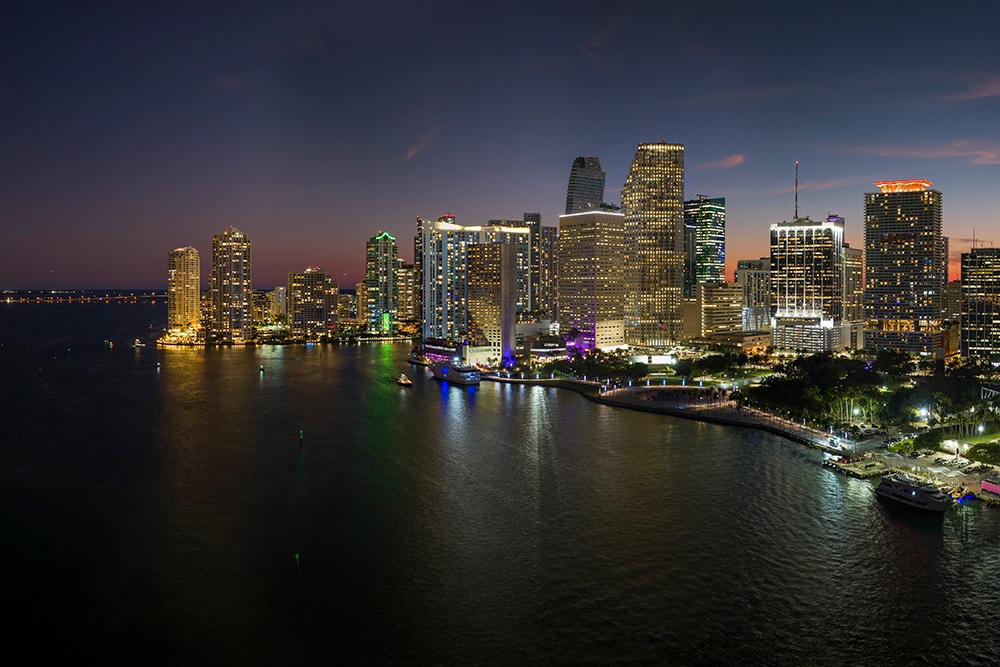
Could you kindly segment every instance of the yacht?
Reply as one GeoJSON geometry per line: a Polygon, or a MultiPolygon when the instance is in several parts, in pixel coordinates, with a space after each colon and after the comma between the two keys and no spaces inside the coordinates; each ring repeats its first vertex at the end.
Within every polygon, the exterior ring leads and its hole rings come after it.
{"type": "Polygon", "coordinates": [[[884,476],[879,484],[874,490],[877,495],[911,506],[935,512],[944,512],[950,508],[954,501],[952,497],[942,492],[939,488],[932,484],[915,480],[901,473],[891,473],[884,476]]]}
{"type": "Polygon", "coordinates": [[[474,366],[448,362],[439,362],[431,365],[431,369],[435,378],[446,381],[450,383],[466,385],[478,385],[480,382],[480,376],[478,371],[474,366]]]}
{"type": "Polygon", "coordinates": [[[406,386],[412,386],[413,381],[404,374],[400,374],[396,381],[399,385],[406,386]]]}

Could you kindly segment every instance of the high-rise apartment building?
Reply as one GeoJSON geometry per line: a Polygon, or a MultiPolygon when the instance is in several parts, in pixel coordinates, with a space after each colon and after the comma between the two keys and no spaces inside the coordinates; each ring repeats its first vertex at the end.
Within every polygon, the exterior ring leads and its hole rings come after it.
{"type": "Polygon", "coordinates": [[[807,218],[796,218],[789,222],[773,223],[771,227],[771,241],[770,272],[773,314],[771,326],[773,345],[779,349],[819,352],[842,349],[850,345],[842,329],[842,304],[844,285],[843,260],[844,220],[838,216],[832,216],[825,221],[815,222],[807,218]]]}
{"type": "Polygon", "coordinates": [[[578,157],[574,160],[571,170],[567,192],[565,214],[597,209],[600,210],[604,203],[604,194],[606,174],[601,168],[599,157],[578,157]]]}
{"type": "Polygon", "coordinates": [[[557,298],[558,268],[557,254],[558,250],[558,227],[542,227],[540,237],[539,288],[539,304],[538,309],[542,317],[551,320],[558,320],[557,298]]]}
{"type": "Polygon", "coordinates": [[[515,362],[517,284],[516,277],[517,257],[515,244],[503,242],[470,243],[466,248],[467,298],[467,324],[469,345],[477,347],[488,347],[492,350],[486,358],[507,364],[515,362]]]}
{"type": "Polygon", "coordinates": [[[367,315],[369,332],[390,333],[393,329],[397,306],[397,291],[396,274],[398,263],[398,250],[396,239],[383,230],[376,235],[370,238],[366,245],[366,274],[365,281],[367,293],[366,301],[368,310],[367,315]]]}
{"type": "Polygon", "coordinates": [[[684,252],[685,256],[684,271],[684,296],[695,296],[694,292],[696,283],[718,283],[725,282],[725,229],[726,211],[725,198],[710,198],[699,195],[698,199],[684,201],[684,252]]]}
{"type": "Polygon", "coordinates": [[[405,263],[403,259],[398,259],[396,271],[397,299],[397,317],[401,320],[413,321],[418,320],[420,316],[416,301],[417,292],[415,280],[415,271],[414,264],[405,263]]]}
{"type": "Polygon", "coordinates": [[[741,289],[741,306],[742,310],[741,321],[743,331],[765,331],[770,329],[772,296],[771,291],[770,258],[766,257],[754,260],[738,260],[735,276],[735,282],[741,289]]]}
{"type": "Polygon", "coordinates": [[[565,332],[575,329],[579,332],[585,348],[613,349],[625,344],[624,321],[624,214],[603,211],[591,211],[560,216],[558,285],[559,317],[561,329],[565,332]]]}
{"type": "Polygon", "coordinates": [[[622,211],[624,215],[625,303],[625,336],[627,344],[642,347],[660,347],[675,343],[681,336],[684,246],[683,241],[684,146],[679,144],[645,143],[639,144],[622,192],[622,211]]]}
{"type": "Polygon", "coordinates": [[[211,306],[210,327],[210,341],[215,342],[247,343],[252,338],[252,285],[251,242],[248,236],[231,225],[220,234],[213,236],[212,271],[209,282],[211,306]]]}
{"type": "Polygon", "coordinates": [[[852,248],[846,241],[843,245],[843,266],[844,282],[841,319],[846,322],[864,322],[863,301],[864,286],[863,281],[863,252],[861,248],[852,248]]]}
{"type": "Polygon", "coordinates": [[[534,232],[529,223],[517,220],[490,219],[486,225],[480,227],[478,243],[508,243],[515,246],[516,297],[516,311],[523,319],[529,311],[532,298],[532,261],[534,252],[531,245],[533,242],[532,235],[539,230],[540,214],[525,213],[525,218],[533,217],[534,232]]]}
{"type": "Polygon", "coordinates": [[[434,222],[417,218],[421,234],[420,247],[421,251],[423,339],[432,338],[464,340],[466,336],[467,303],[466,298],[466,248],[469,244],[478,242],[481,227],[466,227],[455,223],[455,215],[447,214],[434,222]]]}
{"type": "Polygon", "coordinates": [[[287,298],[290,329],[293,337],[307,340],[330,334],[336,328],[338,311],[339,284],[330,278],[322,268],[311,267],[302,272],[289,272],[288,277],[287,298]]]}
{"type": "Polygon", "coordinates": [[[168,327],[171,333],[178,333],[183,330],[193,331],[201,328],[200,289],[200,255],[195,248],[189,246],[173,249],[168,256],[168,285],[167,289],[168,327]]]}
{"type": "Polygon", "coordinates": [[[541,213],[524,212],[522,226],[529,229],[528,249],[529,263],[526,286],[527,290],[527,301],[524,307],[524,312],[536,313],[539,309],[540,288],[541,232],[541,213]]]}
{"type": "Polygon", "coordinates": [[[963,357],[982,357],[988,359],[1000,358],[1000,248],[990,247],[988,248],[973,248],[967,253],[961,254],[961,319],[960,350],[963,357]]]}
{"type": "Polygon", "coordinates": [[[929,355],[941,347],[941,323],[943,315],[943,299],[947,278],[946,242],[942,234],[942,193],[931,189],[931,182],[923,179],[875,182],[878,192],[865,193],[865,274],[864,307],[866,321],[865,340],[866,347],[899,349],[929,355]]]}

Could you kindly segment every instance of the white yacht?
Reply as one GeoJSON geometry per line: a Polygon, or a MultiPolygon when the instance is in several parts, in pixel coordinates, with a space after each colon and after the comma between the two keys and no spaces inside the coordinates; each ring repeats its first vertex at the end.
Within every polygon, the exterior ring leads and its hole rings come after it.
{"type": "Polygon", "coordinates": [[[450,383],[466,385],[476,385],[480,383],[480,376],[478,371],[474,366],[448,362],[439,362],[431,365],[431,369],[435,378],[446,381],[450,383]]]}
{"type": "Polygon", "coordinates": [[[939,488],[932,484],[915,480],[901,473],[891,473],[884,476],[879,484],[874,490],[877,495],[911,506],[935,512],[944,512],[950,508],[954,501],[952,497],[942,492],[939,488]]]}

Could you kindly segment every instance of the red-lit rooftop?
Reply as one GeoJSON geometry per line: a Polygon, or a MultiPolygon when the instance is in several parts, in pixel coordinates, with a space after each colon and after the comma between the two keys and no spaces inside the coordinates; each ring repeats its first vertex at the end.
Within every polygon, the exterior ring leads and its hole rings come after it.
{"type": "Polygon", "coordinates": [[[908,180],[899,180],[874,182],[874,185],[879,188],[882,193],[903,192],[916,192],[925,190],[931,186],[932,182],[921,179],[912,179],[908,180]]]}

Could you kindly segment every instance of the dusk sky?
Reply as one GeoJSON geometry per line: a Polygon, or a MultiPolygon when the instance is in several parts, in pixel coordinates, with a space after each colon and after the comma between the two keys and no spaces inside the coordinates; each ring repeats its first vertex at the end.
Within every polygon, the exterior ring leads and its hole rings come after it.
{"type": "Polygon", "coordinates": [[[454,213],[460,225],[541,212],[543,225],[557,226],[572,161],[577,155],[598,156],[607,174],[607,199],[616,203],[637,143],[662,140],[686,145],[686,198],[701,194],[727,198],[727,276],[738,259],[766,256],[770,223],[793,217],[794,160],[800,160],[799,214],[819,219],[836,212],[845,217],[850,244],[863,245],[863,196],[876,180],[927,178],[943,193],[944,231],[951,239],[952,279],[958,278],[956,259],[975,238],[1000,245],[1000,39],[1000,9],[990,3],[757,3],[577,2],[523,3],[433,2],[7,3],[0,12],[0,218],[2,225],[0,288],[164,288],[169,250],[190,244],[201,252],[203,278],[211,266],[211,237],[233,224],[253,240],[254,286],[266,290],[285,283],[288,271],[321,266],[349,290],[363,277],[365,240],[383,229],[398,238],[401,256],[412,261],[415,218],[454,213]]]}

